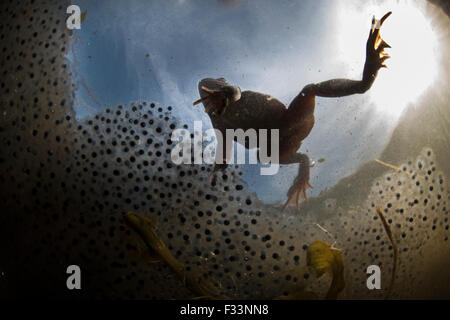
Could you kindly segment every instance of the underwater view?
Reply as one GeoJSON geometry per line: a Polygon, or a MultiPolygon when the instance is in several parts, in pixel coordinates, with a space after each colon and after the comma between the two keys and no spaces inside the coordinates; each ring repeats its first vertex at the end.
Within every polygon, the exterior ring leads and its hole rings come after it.
{"type": "MultiPolygon", "coordinates": [[[[0,1],[0,187],[0,299],[35,297],[54,299],[260,300],[397,300],[450,298],[449,191],[450,163],[450,6],[447,0],[304,0],[166,0],[5,1],[0,1]]],[[[196,314],[202,310],[185,310],[179,314],[196,314]]],[[[265,313],[264,308],[247,311],[265,313]]]]}

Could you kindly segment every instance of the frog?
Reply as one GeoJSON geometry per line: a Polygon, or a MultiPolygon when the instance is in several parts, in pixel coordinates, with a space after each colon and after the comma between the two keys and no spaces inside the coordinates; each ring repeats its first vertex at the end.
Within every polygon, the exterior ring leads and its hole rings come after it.
{"type": "MultiPolygon", "coordinates": [[[[316,97],[337,98],[358,94],[364,94],[372,87],[380,69],[387,68],[386,61],[391,56],[384,50],[391,47],[381,36],[380,31],[383,24],[393,12],[389,11],[378,21],[374,15],[366,44],[366,58],[361,80],[339,79],[333,79],[318,83],[312,83],[305,86],[291,102],[288,106],[270,95],[248,90],[242,91],[240,87],[229,83],[225,78],[205,78],[199,81],[198,88],[200,99],[194,102],[193,105],[203,104],[214,128],[220,131],[225,140],[227,129],[239,130],[255,129],[258,133],[260,129],[279,130],[279,165],[299,164],[298,173],[287,193],[287,200],[282,207],[282,211],[288,206],[295,205],[298,211],[300,200],[307,200],[307,190],[313,188],[310,182],[310,169],[313,165],[307,154],[299,152],[303,141],[309,136],[315,124],[314,114],[316,97]]],[[[222,141],[222,149],[223,161],[217,162],[211,174],[212,177],[218,172],[227,168],[229,160],[232,156],[227,148],[227,141],[222,141]]],[[[248,148],[248,144],[243,146],[248,148]]]]}

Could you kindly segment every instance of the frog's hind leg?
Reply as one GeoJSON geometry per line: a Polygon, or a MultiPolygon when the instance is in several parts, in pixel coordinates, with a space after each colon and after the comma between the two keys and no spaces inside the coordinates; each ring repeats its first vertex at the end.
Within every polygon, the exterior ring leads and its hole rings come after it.
{"type": "Polygon", "coordinates": [[[299,201],[302,199],[306,200],[307,198],[306,192],[308,188],[314,188],[309,184],[310,172],[310,166],[311,166],[309,157],[305,154],[300,154],[296,153],[286,159],[280,160],[280,164],[288,164],[299,163],[299,169],[298,174],[289,190],[288,189],[287,196],[288,198],[282,209],[282,212],[288,205],[295,204],[298,211],[299,207],[299,201]]]}

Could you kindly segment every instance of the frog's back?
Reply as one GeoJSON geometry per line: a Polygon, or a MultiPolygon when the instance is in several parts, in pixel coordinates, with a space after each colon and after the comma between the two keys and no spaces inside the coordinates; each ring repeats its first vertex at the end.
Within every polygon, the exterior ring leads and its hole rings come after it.
{"type": "MultiPolygon", "coordinates": [[[[283,103],[269,95],[252,91],[243,91],[239,100],[229,105],[225,113],[220,115],[211,113],[209,115],[214,127],[221,130],[226,129],[239,129],[247,130],[252,128],[256,130],[261,129],[272,129],[279,128],[281,119],[287,109],[283,103]]],[[[199,91],[202,98],[208,95],[200,89],[202,85],[210,89],[218,89],[223,86],[229,85],[224,78],[216,79],[208,79],[202,80],[199,84],[199,91]]],[[[206,101],[205,107],[209,104],[206,101]]]]}

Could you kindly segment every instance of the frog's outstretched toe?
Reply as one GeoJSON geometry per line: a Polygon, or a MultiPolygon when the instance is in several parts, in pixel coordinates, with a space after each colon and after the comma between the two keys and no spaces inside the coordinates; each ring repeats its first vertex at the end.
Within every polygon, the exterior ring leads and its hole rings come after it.
{"type": "Polygon", "coordinates": [[[376,70],[383,68],[387,68],[385,61],[391,57],[383,50],[387,48],[391,48],[392,47],[381,38],[380,31],[381,27],[386,19],[393,13],[388,11],[379,21],[373,17],[372,22],[372,27],[369,34],[369,38],[367,42],[367,46],[366,50],[367,60],[373,67],[376,70]]]}
{"type": "Polygon", "coordinates": [[[205,97],[195,101],[194,103],[193,101],[193,106],[195,106],[203,102],[208,100],[209,99],[208,95],[207,97],[205,97]]]}
{"type": "Polygon", "coordinates": [[[299,171],[298,175],[295,179],[293,184],[290,188],[287,194],[288,198],[282,209],[282,213],[287,206],[295,204],[298,211],[299,208],[299,200],[307,200],[306,192],[309,188],[313,188],[309,182],[310,170],[310,163],[309,158],[305,155],[303,155],[303,159],[300,163],[299,171]]]}
{"type": "Polygon", "coordinates": [[[205,103],[205,110],[208,114],[212,109],[214,113],[215,111],[216,110],[221,109],[223,104],[224,96],[223,92],[220,90],[216,90],[210,89],[202,85],[201,90],[207,93],[208,95],[201,98],[193,103],[193,107],[201,103],[205,103]]]}

